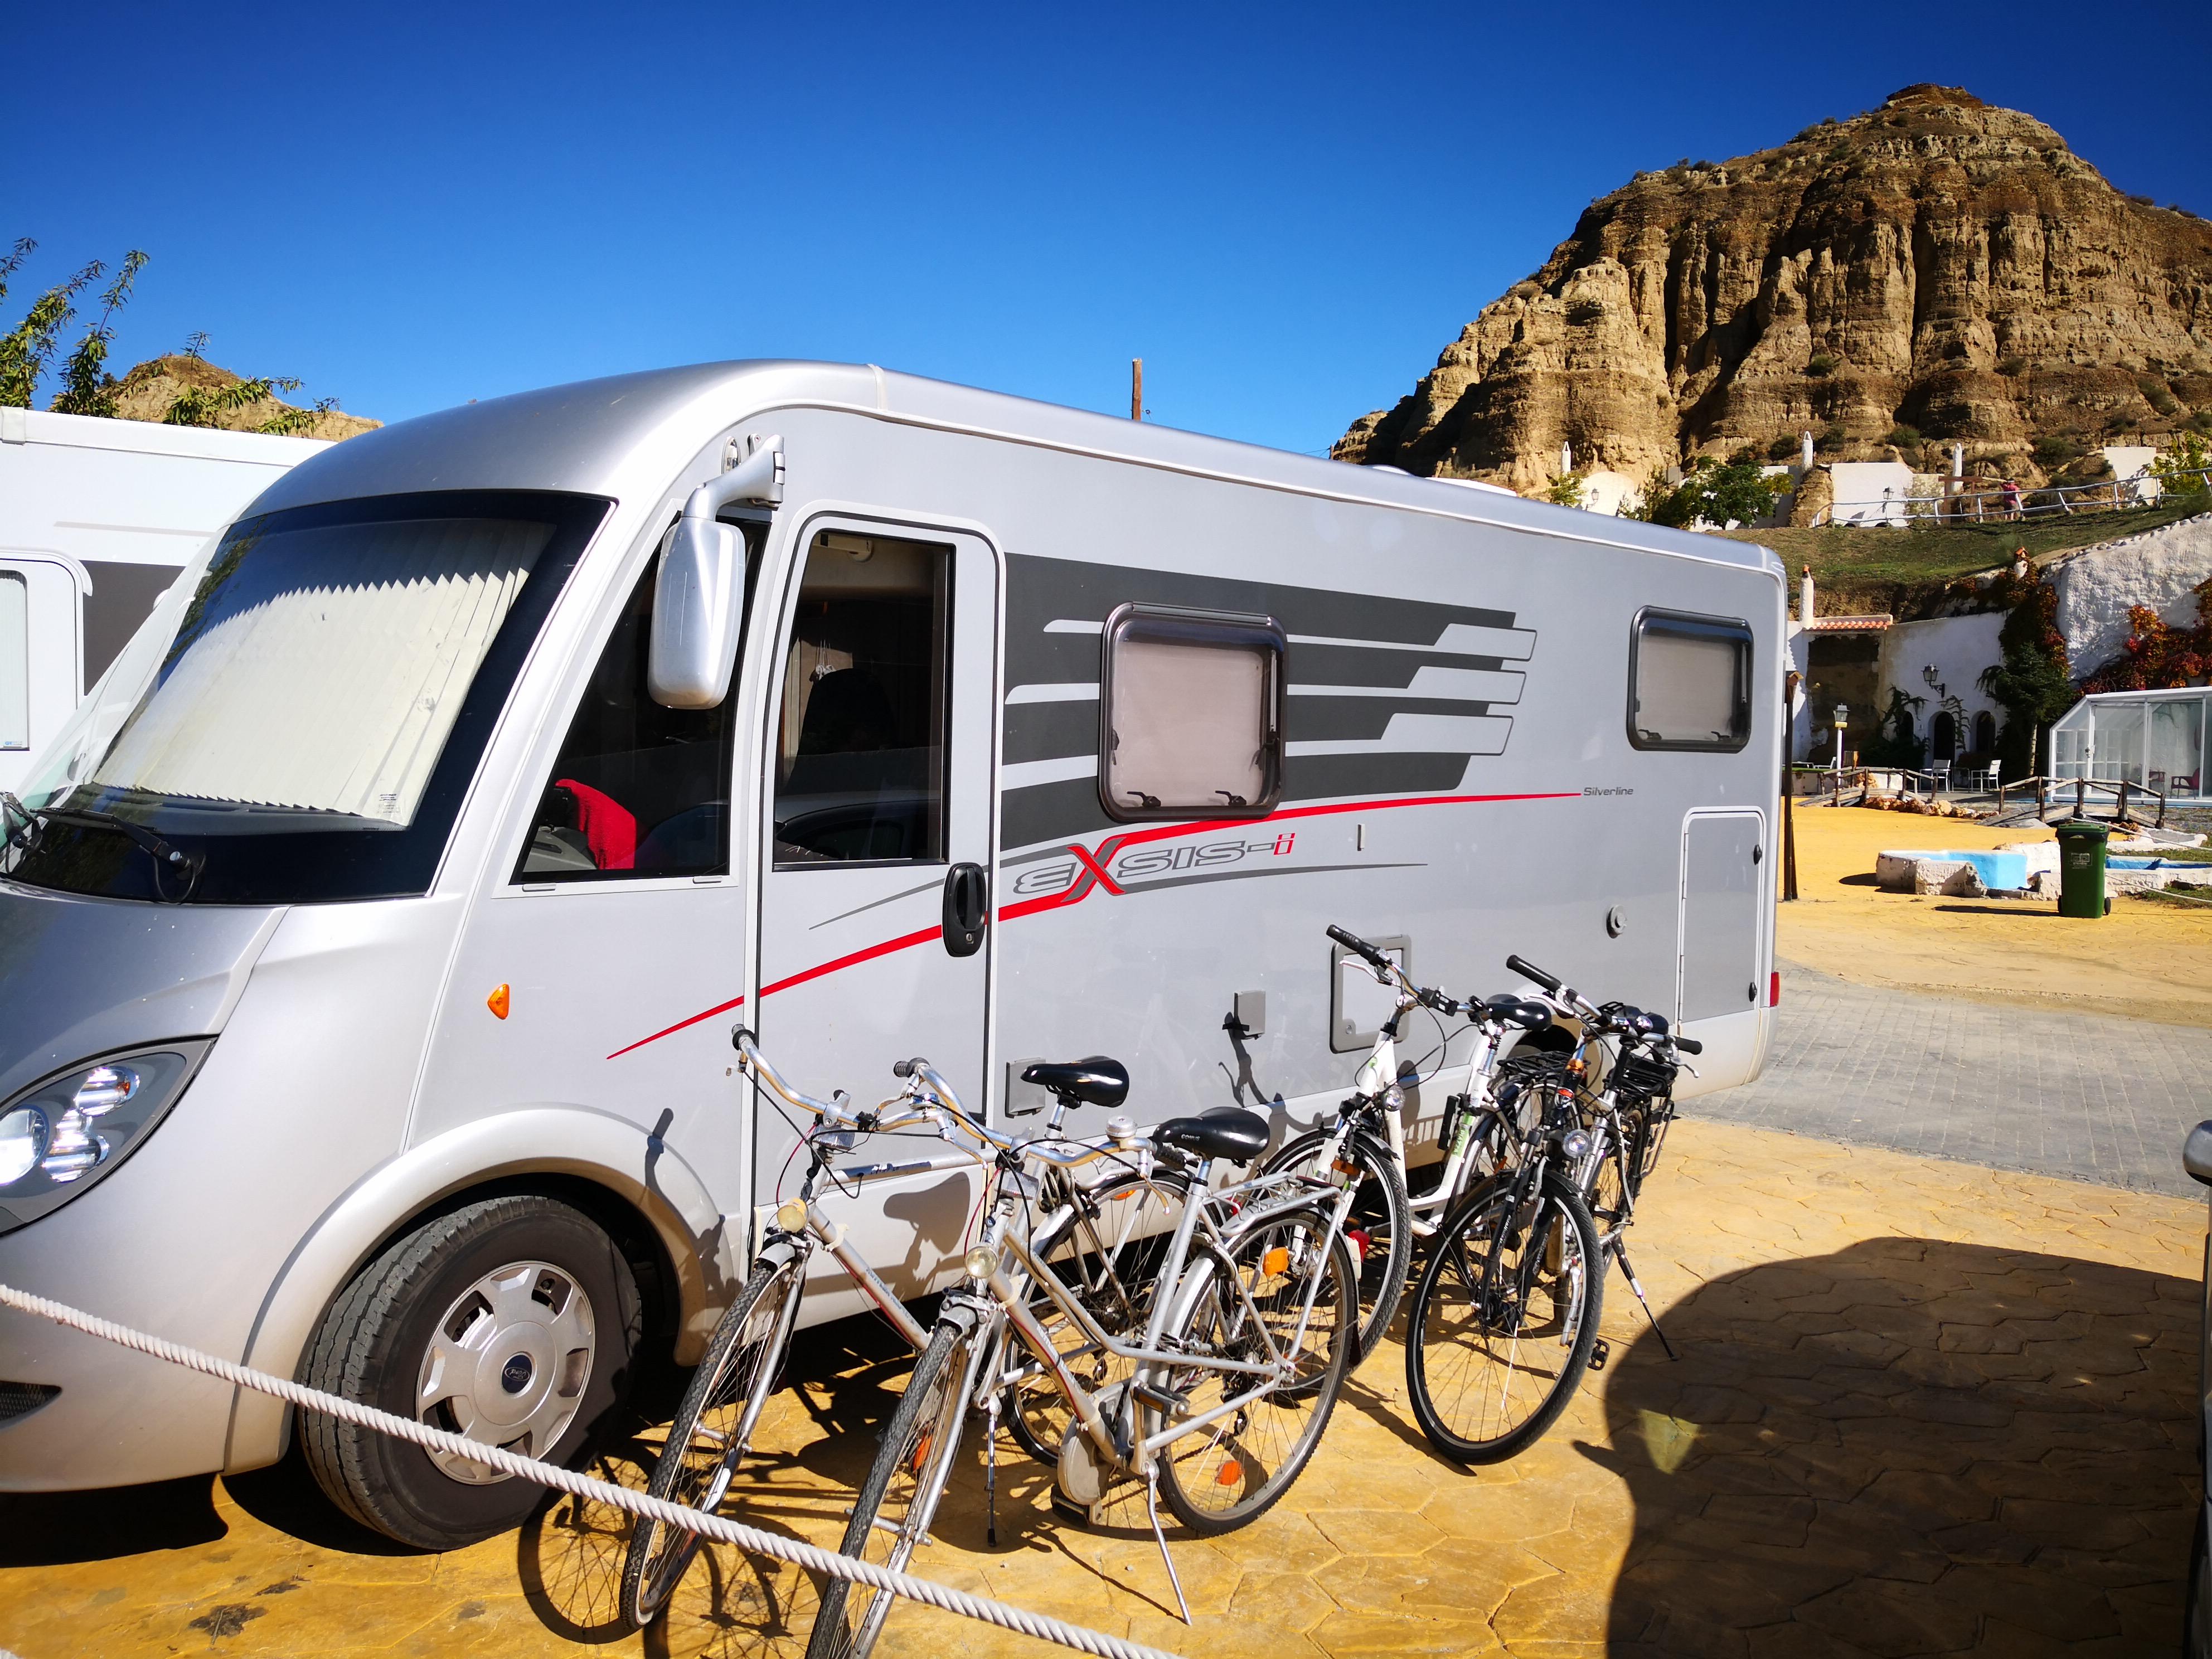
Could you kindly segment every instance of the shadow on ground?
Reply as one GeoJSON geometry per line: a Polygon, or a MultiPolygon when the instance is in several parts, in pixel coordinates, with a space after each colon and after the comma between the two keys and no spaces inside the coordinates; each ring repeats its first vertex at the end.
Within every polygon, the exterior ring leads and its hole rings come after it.
{"type": "Polygon", "coordinates": [[[1666,1328],[1682,1358],[1671,1364],[1648,1333],[1617,1361],[1606,1398],[1611,1446],[1579,1448],[1627,1480],[1635,1502],[1634,1534],[1613,1595],[1611,1651],[1808,1656],[2175,1651],[2197,1495],[2193,1456],[2201,1288],[2191,1281],[2132,1269],[1971,1244],[1889,1237],[1820,1257],[1749,1268],[1710,1283],[1667,1312],[1666,1328]]]}

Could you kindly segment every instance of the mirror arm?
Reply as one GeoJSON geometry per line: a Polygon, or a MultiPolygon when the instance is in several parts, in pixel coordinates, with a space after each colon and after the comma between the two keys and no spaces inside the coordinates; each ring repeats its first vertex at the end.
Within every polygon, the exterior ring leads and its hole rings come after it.
{"type": "Polygon", "coordinates": [[[713,521],[724,507],[738,501],[754,501],[778,506],[782,501],[785,469],[781,435],[772,434],[757,441],[751,452],[720,477],[696,487],[687,499],[682,517],[713,521]]]}

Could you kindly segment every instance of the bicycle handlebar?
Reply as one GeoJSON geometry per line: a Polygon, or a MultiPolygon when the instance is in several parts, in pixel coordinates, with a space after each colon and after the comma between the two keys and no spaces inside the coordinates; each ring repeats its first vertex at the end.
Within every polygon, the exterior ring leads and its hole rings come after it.
{"type": "Polygon", "coordinates": [[[1702,1042],[1675,1035],[1671,1040],[1674,1047],[1682,1052],[1692,1054],[1701,1054],[1703,1049],[1702,1042]]]}
{"type": "Polygon", "coordinates": [[[1399,971],[1394,963],[1376,947],[1345,929],[1332,924],[1326,930],[1328,937],[1364,958],[1380,972],[1395,973],[1399,971]]]}
{"type": "Polygon", "coordinates": [[[1563,983],[1560,979],[1536,967],[1517,955],[1509,955],[1505,964],[1509,971],[1517,974],[1556,996],[1563,990],[1563,983]]]}

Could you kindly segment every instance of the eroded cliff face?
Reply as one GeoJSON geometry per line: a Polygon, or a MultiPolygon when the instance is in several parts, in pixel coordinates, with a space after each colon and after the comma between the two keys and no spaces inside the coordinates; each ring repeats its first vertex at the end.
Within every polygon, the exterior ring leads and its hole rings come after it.
{"type": "Polygon", "coordinates": [[[2212,405],[2212,222],[2120,194],[2042,122],[1953,89],[1921,85],[1896,94],[1874,112],[1811,128],[1784,145],[1734,161],[1645,173],[1591,205],[1543,268],[1480,312],[1407,398],[1354,423],[1332,453],[1346,460],[1480,478],[1531,491],[1558,474],[1561,441],[1571,442],[1577,467],[1607,466],[1638,479],[1697,453],[1794,451],[1802,430],[1816,433],[1824,458],[1936,461],[1937,446],[1964,441],[1971,458],[2037,481],[2063,453],[2048,439],[2084,450],[2117,434],[2177,429],[2212,405]],[[1918,429],[1923,446],[1886,441],[1899,425],[1918,429]]]}

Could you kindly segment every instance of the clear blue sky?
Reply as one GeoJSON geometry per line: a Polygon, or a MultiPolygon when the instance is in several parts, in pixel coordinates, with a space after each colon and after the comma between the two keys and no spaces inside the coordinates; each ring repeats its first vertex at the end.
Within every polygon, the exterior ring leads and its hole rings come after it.
{"type": "Polygon", "coordinates": [[[2204,143],[2204,8],[2197,4],[1793,7],[1261,6],[483,5],[29,7],[10,17],[0,234],[41,244],[6,301],[6,322],[64,269],[140,246],[152,255],[115,349],[124,365],[209,333],[211,359],[246,374],[292,373],[351,410],[389,419],[532,386],[665,363],[763,355],[861,361],[1123,414],[1130,357],[1146,358],[1147,403],[1158,421],[1297,450],[1320,451],[1357,415],[1400,396],[1479,307],[1540,264],[1588,202],[1645,167],[1744,154],[1921,80],[1955,84],[2046,119],[2120,188],[2212,214],[2204,143]]]}

